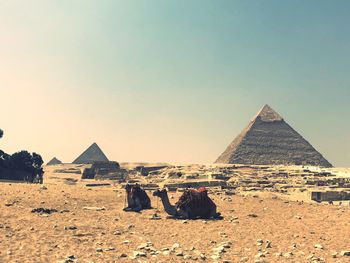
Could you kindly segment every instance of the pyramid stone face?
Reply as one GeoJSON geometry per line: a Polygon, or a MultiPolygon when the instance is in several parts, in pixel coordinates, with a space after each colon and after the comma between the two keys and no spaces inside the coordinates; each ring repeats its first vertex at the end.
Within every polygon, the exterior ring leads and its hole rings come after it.
{"type": "Polygon", "coordinates": [[[73,161],[73,164],[90,164],[96,162],[107,162],[109,161],[105,154],[102,151],[99,146],[95,143],[93,143],[90,147],[81,154],[77,159],[73,161]]]}
{"type": "Polygon", "coordinates": [[[46,164],[48,165],[58,165],[63,163],[55,157],[46,164]]]}
{"type": "Polygon", "coordinates": [[[249,124],[234,140],[220,156],[215,163],[228,163],[266,165],[309,165],[327,167],[333,166],[309,143],[290,126],[284,120],[280,115],[266,104],[262,109],[249,124]]]}

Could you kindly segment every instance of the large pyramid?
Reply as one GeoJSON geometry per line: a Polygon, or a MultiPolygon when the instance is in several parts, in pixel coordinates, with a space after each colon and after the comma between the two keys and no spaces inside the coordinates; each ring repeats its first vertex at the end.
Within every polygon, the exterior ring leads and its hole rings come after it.
{"type": "Polygon", "coordinates": [[[90,147],[83,152],[80,156],[73,161],[73,164],[89,164],[93,163],[97,161],[102,161],[107,162],[109,161],[105,154],[102,151],[99,146],[95,143],[93,143],[90,147]]]}
{"type": "Polygon", "coordinates": [[[249,124],[233,141],[214,163],[227,163],[266,165],[270,164],[283,165],[309,165],[327,167],[333,166],[308,142],[291,127],[284,120],[280,115],[269,106],[265,105],[258,113],[249,124]]]}

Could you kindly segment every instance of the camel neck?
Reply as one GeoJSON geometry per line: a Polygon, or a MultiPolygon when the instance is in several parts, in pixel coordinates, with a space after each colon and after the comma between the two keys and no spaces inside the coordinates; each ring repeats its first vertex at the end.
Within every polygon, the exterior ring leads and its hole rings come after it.
{"type": "Polygon", "coordinates": [[[167,192],[166,194],[161,197],[161,200],[165,210],[168,214],[172,215],[176,215],[177,213],[175,206],[171,205],[170,201],[169,200],[167,192]]]}

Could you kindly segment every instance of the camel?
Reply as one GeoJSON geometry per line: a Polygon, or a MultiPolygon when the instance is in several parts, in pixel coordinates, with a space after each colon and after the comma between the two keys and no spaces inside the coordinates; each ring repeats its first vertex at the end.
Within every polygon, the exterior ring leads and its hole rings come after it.
{"type": "Polygon", "coordinates": [[[144,209],[148,209],[152,208],[150,199],[147,194],[138,184],[134,185],[127,184],[125,187],[126,192],[127,196],[127,202],[128,206],[122,210],[129,212],[127,211],[130,211],[139,212],[144,209]]]}
{"type": "Polygon", "coordinates": [[[193,189],[186,189],[175,205],[171,205],[168,196],[166,189],[156,190],[152,195],[161,198],[162,203],[166,212],[168,214],[177,218],[186,219],[195,219],[200,218],[207,219],[211,218],[218,219],[222,219],[222,216],[216,212],[216,206],[214,202],[210,198],[207,193],[207,191],[203,186],[197,190],[193,189]]]}

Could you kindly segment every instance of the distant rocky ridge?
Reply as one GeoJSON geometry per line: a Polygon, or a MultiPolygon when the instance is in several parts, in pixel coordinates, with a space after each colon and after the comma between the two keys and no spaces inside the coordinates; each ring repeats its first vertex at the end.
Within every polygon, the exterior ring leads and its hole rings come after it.
{"type": "Polygon", "coordinates": [[[332,167],[332,164],[325,159],[317,150],[290,126],[288,125],[280,115],[269,106],[265,105],[249,124],[233,141],[214,163],[236,164],[267,165],[309,165],[325,167],[332,167]]]}

